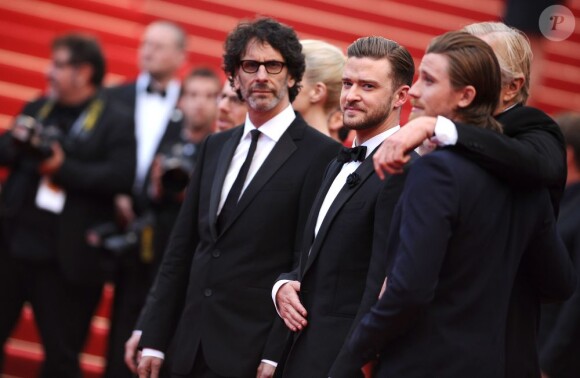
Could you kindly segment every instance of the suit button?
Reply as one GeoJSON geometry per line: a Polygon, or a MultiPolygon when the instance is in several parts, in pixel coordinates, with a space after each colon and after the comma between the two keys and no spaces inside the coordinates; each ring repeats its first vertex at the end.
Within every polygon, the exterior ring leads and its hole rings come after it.
{"type": "Polygon", "coordinates": [[[221,254],[222,253],[218,250],[214,250],[213,252],[212,250],[212,256],[215,258],[219,258],[221,254]]]}
{"type": "Polygon", "coordinates": [[[212,290],[208,288],[207,287],[204,291],[204,296],[206,297],[210,297],[212,294],[212,290]]]}

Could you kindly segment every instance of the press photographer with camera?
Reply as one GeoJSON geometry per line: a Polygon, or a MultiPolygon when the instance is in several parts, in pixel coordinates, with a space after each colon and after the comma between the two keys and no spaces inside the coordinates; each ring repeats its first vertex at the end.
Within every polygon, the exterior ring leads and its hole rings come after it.
{"type": "Polygon", "coordinates": [[[16,120],[12,129],[0,136],[0,165],[9,169],[9,175],[1,193],[0,208],[0,221],[2,236],[0,252],[0,291],[0,343],[4,344],[15,325],[25,302],[31,303],[44,348],[45,358],[41,372],[41,377],[80,377],[79,354],[84,344],[92,316],[98,304],[107,272],[105,255],[85,243],[85,232],[94,225],[114,219],[114,195],[131,191],[135,169],[135,142],[132,119],[120,105],[112,101],[101,89],[105,68],[104,57],[96,40],[87,36],[68,34],[55,39],[52,45],[52,58],[47,72],[48,90],[47,96],[28,103],[16,120]]]}

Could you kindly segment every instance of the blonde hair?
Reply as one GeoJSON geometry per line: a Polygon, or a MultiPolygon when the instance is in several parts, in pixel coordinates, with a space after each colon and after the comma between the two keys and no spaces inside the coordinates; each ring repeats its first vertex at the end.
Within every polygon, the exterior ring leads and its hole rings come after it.
{"type": "Polygon", "coordinates": [[[304,75],[304,79],[313,84],[320,82],[324,83],[327,89],[327,97],[324,105],[324,109],[327,113],[336,108],[339,104],[342,85],[342,73],[346,58],[342,51],[337,47],[324,41],[316,40],[301,40],[302,47],[302,51],[305,56],[306,68],[304,75]]]}
{"type": "Polygon", "coordinates": [[[525,104],[529,96],[531,63],[533,56],[530,44],[527,37],[524,33],[517,29],[500,22],[482,22],[472,24],[465,26],[463,30],[471,34],[479,37],[488,36],[492,47],[496,55],[500,65],[502,78],[502,84],[505,85],[518,76],[523,76],[524,82],[520,91],[517,97],[518,102],[525,104]]]}

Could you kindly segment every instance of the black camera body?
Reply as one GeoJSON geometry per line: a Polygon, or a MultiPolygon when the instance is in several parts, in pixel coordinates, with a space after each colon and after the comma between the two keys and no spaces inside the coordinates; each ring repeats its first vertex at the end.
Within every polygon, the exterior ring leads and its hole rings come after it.
{"type": "Polygon", "coordinates": [[[155,222],[155,218],[152,213],[148,213],[132,221],[125,229],[120,228],[116,222],[109,222],[100,224],[90,229],[86,232],[86,240],[89,245],[96,248],[101,248],[115,256],[120,257],[133,251],[136,252],[143,248],[143,243],[149,243],[152,232],[155,222]]]}
{"type": "Polygon", "coordinates": [[[11,130],[12,139],[18,147],[28,155],[41,159],[49,158],[53,154],[51,145],[56,141],[62,140],[62,133],[60,129],[55,126],[44,126],[33,117],[25,115],[19,115],[15,120],[11,130]]]}
{"type": "Polygon", "coordinates": [[[178,193],[185,189],[189,182],[191,173],[195,166],[197,151],[196,145],[190,142],[182,141],[172,145],[165,151],[161,152],[161,183],[164,190],[173,193],[178,193]]]}

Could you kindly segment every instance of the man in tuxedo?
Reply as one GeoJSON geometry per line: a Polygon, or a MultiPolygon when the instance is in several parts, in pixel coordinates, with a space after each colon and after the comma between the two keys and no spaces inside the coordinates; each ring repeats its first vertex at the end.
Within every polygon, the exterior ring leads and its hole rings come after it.
{"type": "MultiPolygon", "coordinates": [[[[580,352],[580,287],[577,286],[573,296],[565,302],[560,304],[546,304],[542,306],[539,340],[540,364],[543,378],[570,378],[580,376],[580,362],[577,357],[580,352]]],[[[580,113],[566,113],[557,117],[556,120],[562,131],[566,142],[567,162],[567,177],[566,188],[561,203],[561,207],[558,222],[558,229],[575,265],[577,273],[580,273],[580,113]]]]}
{"type": "Polygon", "coordinates": [[[197,165],[155,283],[150,292],[138,326],[142,333],[140,345],[144,348],[138,370],[140,377],[155,377],[171,342],[171,374],[176,377],[271,377],[282,352],[288,333],[271,303],[270,288],[277,276],[293,267],[304,225],[327,164],[339,149],[340,145],[308,126],[290,105],[298,92],[305,65],[300,43],[293,29],[271,19],[264,18],[249,22],[241,22],[229,35],[225,43],[224,70],[238,94],[248,105],[248,113],[244,125],[209,136],[201,146],[197,165]]]}
{"type": "MultiPolygon", "coordinates": [[[[515,190],[450,148],[427,154],[412,165],[399,203],[395,211],[387,253],[396,256],[387,276],[386,291],[357,327],[348,343],[353,365],[352,371],[343,371],[334,376],[352,377],[363,364],[379,355],[376,377],[422,377],[435,374],[439,377],[505,377],[506,335],[512,290],[520,265],[540,281],[549,280],[541,290],[543,296],[563,300],[572,293],[576,283],[576,276],[569,257],[556,233],[553,210],[546,190],[515,190]]],[[[484,41],[464,32],[449,32],[433,40],[429,46],[420,66],[418,79],[409,92],[413,106],[412,117],[441,115],[459,121],[500,131],[500,125],[491,117],[499,101],[500,83],[500,69],[493,51],[484,41]]]]}
{"type": "MultiPolygon", "coordinates": [[[[137,164],[132,194],[117,196],[116,201],[120,228],[127,230],[144,221],[153,211],[154,204],[150,197],[151,169],[154,158],[163,146],[179,143],[182,131],[183,114],[177,107],[181,89],[180,81],[177,76],[186,56],[186,34],[179,25],[166,21],[156,21],[147,26],[142,37],[138,58],[141,71],[136,81],[110,89],[111,97],[127,106],[134,117],[137,150],[136,154],[137,164]]],[[[150,286],[157,267],[154,261],[160,261],[159,250],[151,252],[153,247],[146,245],[139,245],[129,249],[128,253],[118,257],[117,269],[113,277],[115,292],[111,318],[111,326],[108,339],[106,377],[111,378],[132,377],[131,371],[124,364],[124,343],[130,336],[150,286]]]]}
{"type": "MultiPolygon", "coordinates": [[[[293,272],[281,274],[272,291],[278,311],[288,327],[295,333],[276,375],[286,377],[327,377],[353,323],[362,297],[374,247],[374,235],[388,232],[391,215],[403,187],[404,177],[398,174],[382,181],[374,174],[371,156],[376,148],[387,138],[399,129],[400,110],[407,99],[407,92],[413,79],[414,63],[410,53],[396,42],[380,37],[365,37],[357,40],[347,48],[347,58],[342,77],[342,89],[340,99],[345,127],[356,132],[353,149],[344,149],[345,155],[341,155],[331,163],[307,221],[302,244],[300,264],[293,272]]],[[[385,275],[378,277],[378,287],[382,284],[385,275]]]]}
{"type": "MultiPolygon", "coordinates": [[[[375,155],[375,166],[378,174],[382,174],[382,169],[394,174],[406,159],[405,151],[413,148],[427,138],[441,146],[455,145],[458,152],[516,188],[533,188],[548,187],[554,211],[558,215],[559,204],[566,178],[565,148],[561,131],[553,120],[540,110],[525,106],[529,93],[529,83],[532,52],[526,37],[518,30],[497,22],[485,22],[467,25],[464,30],[481,38],[492,46],[500,64],[502,75],[502,84],[499,102],[495,112],[496,119],[502,123],[504,134],[494,133],[488,130],[459,122],[452,122],[442,117],[418,117],[409,122],[405,127],[382,145],[375,155]]],[[[537,329],[540,300],[538,293],[529,282],[529,276],[522,271],[518,276],[512,297],[507,337],[506,376],[539,376],[540,372],[537,350],[537,329]]]]}
{"type": "Polygon", "coordinates": [[[47,74],[50,94],[26,105],[12,130],[0,136],[0,165],[10,168],[10,174],[2,192],[0,212],[3,237],[0,256],[1,303],[0,320],[0,343],[4,345],[17,320],[25,300],[31,304],[44,348],[45,358],[41,371],[43,377],[81,377],[78,358],[85,341],[92,317],[98,303],[110,263],[104,253],[85,244],[85,232],[96,224],[114,221],[114,195],[131,191],[135,167],[135,141],[132,121],[126,110],[100,90],[105,71],[104,57],[97,42],[92,38],[71,34],[57,38],[52,44],[52,59],[47,74]]]}

